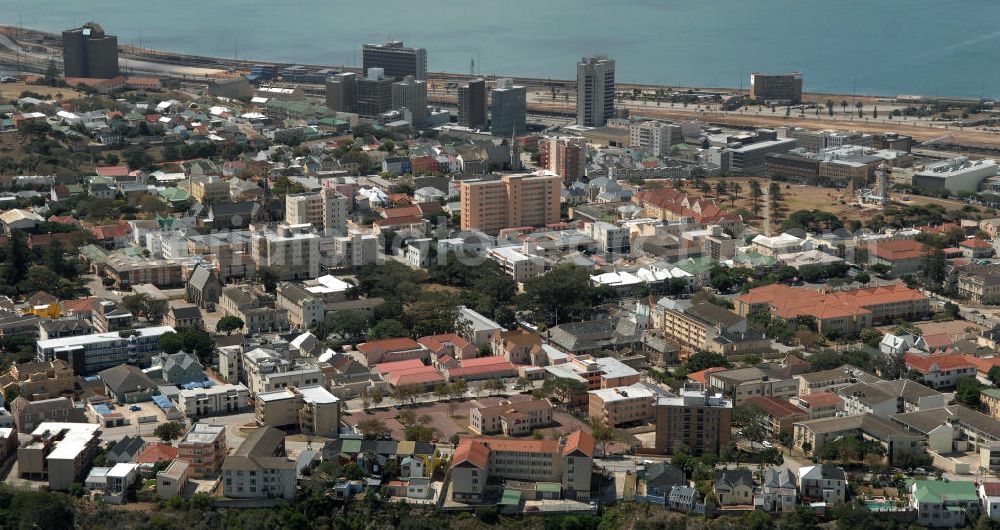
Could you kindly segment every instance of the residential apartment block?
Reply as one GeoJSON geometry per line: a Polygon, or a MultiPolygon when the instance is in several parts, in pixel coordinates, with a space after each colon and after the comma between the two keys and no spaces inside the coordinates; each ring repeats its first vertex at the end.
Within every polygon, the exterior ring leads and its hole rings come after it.
{"type": "Polygon", "coordinates": [[[194,478],[210,478],[219,470],[226,456],[228,448],[226,441],[226,427],[222,425],[214,425],[203,423],[195,423],[178,445],[178,454],[177,458],[188,463],[190,476],[194,478]]]}
{"type": "Polygon", "coordinates": [[[195,419],[209,416],[234,414],[243,412],[249,409],[250,405],[249,392],[248,388],[242,384],[230,384],[226,383],[203,388],[181,388],[178,392],[177,401],[177,407],[180,412],[190,419],[195,419]]]}
{"type": "Polygon", "coordinates": [[[506,438],[478,437],[463,437],[456,449],[451,468],[452,483],[451,492],[453,500],[468,503],[483,503],[499,491],[490,490],[489,481],[499,479],[558,484],[564,498],[583,500],[590,499],[591,480],[595,442],[592,436],[582,431],[577,431],[560,440],[517,440],[506,438]]]}
{"type": "Polygon", "coordinates": [[[594,390],[589,391],[589,416],[592,420],[601,422],[606,426],[614,428],[633,426],[642,424],[654,419],[655,413],[655,404],[663,394],[641,383],[637,383],[632,385],[594,390]]]}
{"type": "Polygon", "coordinates": [[[222,466],[223,495],[230,498],[271,498],[294,499],[297,483],[296,461],[288,459],[285,447],[285,432],[271,427],[261,427],[252,432],[241,444],[232,455],[227,456],[222,466]]]}
{"type": "Polygon", "coordinates": [[[124,332],[113,332],[57,338],[37,342],[37,360],[42,363],[60,359],[64,361],[79,375],[91,375],[104,369],[123,364],[148,364],[153,355],[160,352],[159,339],[162,334],[175,332],[175,328],[168,326],[153,326],[124,332]]]}
{"type": "Polygon", "coordinates": [[[347,219],[351,200],[331,188],[324,188],[318,192],[289,194],[285,196],[285,223],[291,226],[295,226],[308,224],[318,229],[328,230],[340,235],[347,234],[347,219]]]}
{"type": "Polygon", "coordinates": [[[271,391],[258,393],[255,397],[256,420],[259,425],[269,427],[297,426],[302,432],[336,437],[339,432],[340,414],[340,400],[328,392],[322,385],[312,385],[300,387],[289,387],[271,391]]]}
{"type": "Polygon", "coordinates": [[[685,447],[693,454],[718,454],[731,444],[731,427],[733,402],[719,394],[713,394],[699,388],[692,387],[683,389],[680,396],[658,399],[655,408],[655,451],[661,454],[674,454],[681,446],[685,447]]]}
{"type": "Polygon", "coordinates": [[[560,176],[547,170],[542,170],[529,174],[507,175],[495,180],[469,180],[460,182],[461,208],[461,230],[478,230],[490,235],[494,235],[504,228],[519,227],[539,227],[559,222],[562,184],[560,176]]]}
{"type": "Polygon", "coordinates": [[[84,423],[42,422],[31,432],[32,440],[17,449],[18,474],[22,478],[36,480],[48,480],[50,489],[65,491],[75,482],[82,481],[83,477],[98,449],[100,426],[96,424],[84,423]]]}

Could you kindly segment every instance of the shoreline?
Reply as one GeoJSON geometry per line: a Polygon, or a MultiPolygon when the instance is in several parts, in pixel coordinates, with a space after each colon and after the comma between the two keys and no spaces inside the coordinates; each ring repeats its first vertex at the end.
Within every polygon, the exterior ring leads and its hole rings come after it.
{"type": "MultiPolygon", "coordinates": [[[[138,47],[131,45],[119,45],[121,59],[182,67],[200,68],[207,70],[220,70],[228,74],[235,74],[239,71],[244,71],[257,64],[268,64],[280,67],[296,65],[319,69],[331,69],[361,73],[361,68],[339,65],[328,65],[225,58],[138,47]]],[[[815,92],[803,91],[803,100],[821,103],[827,99],[872,102],[898,103],[901,97],[914,104],[923,104],[941,101],[972,104],[981,101],[981,98],[941,95],[879,94],[851,95],[820,91],[815,92]]],[[[530,88],[575,88],[576,79],[562,79],[497,75],[475,75],[451,72],[427,72],[428,81],[452,82],[479,78],[492,79],[512,77],[517,84],[522,84],[530,88]]],[[[665,90],[675,92],[699,92],[724,94],[730,96],[747,93],[750,88],[730,87],[690,86],[665,84],[616,82],[616,87],[623,91],[638,89],[644,91],[665,90]]],[[[26,41],[43,42],[52,47],[62,37],[58,34],[29,28],[21,28],[10,25],[0,25],[0,33],[23,45],[26,41]]],[[[204,76],[205,79],[228,77],[226,75],[204,76]]],[[[200,76],[180,76],[188,78],[200,76]]],[[[161,75],[171,76],[169,72],[161,75]]]]}

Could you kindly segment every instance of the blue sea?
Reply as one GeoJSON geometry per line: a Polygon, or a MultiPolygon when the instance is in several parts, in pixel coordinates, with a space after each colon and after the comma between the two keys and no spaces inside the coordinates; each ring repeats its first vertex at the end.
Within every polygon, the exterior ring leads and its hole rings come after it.
{"type": "Polygon", "coordinates": [[[750,72],[803,71],[806,91],[867,95],[940,95],[994,98],[1000,96],[1000,5],[994,0],[565,0],[377,0],[371,1],[305,0],[0,0],[0,22],[56,32],[94,20],[124,43],[178,52],[256,60],[354,66],[360,64],[360,43],[397,39],[428,50],[429,70],[469,73],[474,59],[476,73],[565,79],[575,77],[575,61],[585,54],[604,53],[616,59],[618,81],[691,86],[746,86],[750,72]]]}

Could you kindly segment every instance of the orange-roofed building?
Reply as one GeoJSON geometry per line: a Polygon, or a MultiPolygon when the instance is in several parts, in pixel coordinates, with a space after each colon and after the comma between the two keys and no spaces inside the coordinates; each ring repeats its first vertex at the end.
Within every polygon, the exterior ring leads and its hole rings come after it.
{"type": "Polygon", "coordinates": [[[449,380],[460,379],[469,381],[502,378],[515,377],[519,374],[518,367],[503,357],[493,356],[482,357],[460,361],[460,366],[446,369],[446,375],[449,380]]]}
{"type": "Polygon", "coordinates": [[[961,354],[955,353],[940,355],[931,355],[925,356],[912,353],[906,353],[904,358],[907,368],[920,374],[923,382],[933,388],[946,388],[955,386],[957,380],[963,377],[976,377],[977,367],[961,354]]]}
{"type": "Polygon", "coordinates": [[[878,241],[869,243],[867,248],[870,265],[881,264],[889,266],[893,274],[898,276],[915,272],[922,267],[930,251],[930,247],[915,240],[894,240],[890,241],[878,241]]]}
{"type": "Polygon", "coordinates": [[[844,400],[839,395],[829,392],[817,392],[811,394],[796,396],[789,399],[791,403],[806,411],[808,415],[808,419],[816,419],[836,416],[844,410],[844,400]]]}
{"type": "Polygon", "coordinates": [[[753,289],[733,300],[739,316],[747,317],[764,310],[772,316],[788,321],[804,316],[815,318],[820,333],[834,332],[844,335],[852,335],[877,323],[893,321],[897,319],[916,320],[930,313],[930,301],[926,296],[901,284],[845,291],[825,292],[807,288],[789,286],[781,284],[773,284],[753,289]]]}
{"type": "Polygon", "coordinates": [[[129,177],[129,169],[127,165],[118,165],[116,166],[100,166],[96,169],[98,176],[115,178],[116,177],[129,177]]]}
{"type": "Polygon", "coordinates": [[[374,366],[382,363],[396,361],[414,359],[429,360],[429,349],[410,338],[392,338],[366,342],[357,346],[358,351],[363,355],[367,366],[374,366]]]}
{"type": "Polygon", "coordinates": [[[791,433],[795,422],[809,419],[808,412],[800,407],[780,398],[768,396],[754,396],[743,401],[745,405],[756,407],[762,410],[767,421],[766,426],[768,432],[772,437],[776,437],[782,432],[791,433]]]}
{"type": "Polygon", "coordinates": [[[689,374],[687,375],[687,379],[693,382],[700,383],[706,387],[708,386],[708,375],[714,372],[724,371],[727,369],[723,367],[710,367],[710,368],[689,374]]]}
{"type": "Polygon", "coordinates": [[[160,462],[169,462],[178,458],[178,448],[164,443],[155,442],[147,444],[145,448],[136,456],[136,464],[147,464],[154,465],[160,462]]]}
{"type": "Polygon", "coordinates": [[[562,497],[569,499],[586,500],[590,498],[591,480],[595,442],[593,436],[583,431],[577,431],[560,440],[536,440],[482,437],[465,437],[461,439],[452,462],[452,499],[458,502],[479,503],[484,501],[486,484],[489,479],[501,479],[531,482],[547,482],[560,484],[562,497]]]}
{"type": "Polygon", "coordinates": [[[992,244],[982,239],[973,237],[959,242],[959,246],[962,250],[963,256],[968,259],[977,259],[988,258],[994,255],[995,251],[992,244]]]}
{"type": "Polygon", "coordinates": [[[454,358],[460,359],[471,359],[476,357],[478,350],[474,345],[465,339],[453,333],[420,337],[416,341],[430,350],[435,357],[440,357],[444,355],[449,355],[454,358]]]}
{"type": "Polygon", "coordinates": [[[979,375],[983,377],[987,377],[991,369],[995,367],[1000,367],[1000,356],[998,356],[983,358],[968,354],[963,354],[963,358],[971,364],[975,366],[979,375]]]}

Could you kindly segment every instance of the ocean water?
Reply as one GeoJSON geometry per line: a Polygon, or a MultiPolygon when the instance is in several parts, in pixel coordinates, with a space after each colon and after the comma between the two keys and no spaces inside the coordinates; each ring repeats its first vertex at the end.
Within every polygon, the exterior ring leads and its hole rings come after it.
{"type": "Polygon", "coordinates": [[[1000,94],[1000,5],[994,0],[837,0],[490,0],[354,0],[0,0],[0,22],[56,32],[94,19],[123,43],[180,52],[258,60],[336,65],[360,65],[360,43],[399,39],[428,50],[428,70],[470,73],[472,59],[476,59],[476,73],[565,79],[575,77],[575,61],[585,54],[605,53],[616,59],[618,81],[695,86],[746,86],[750,72],[803,71],[806,90],[865,95],[921,94],[996,98],[1000,94]]]}

